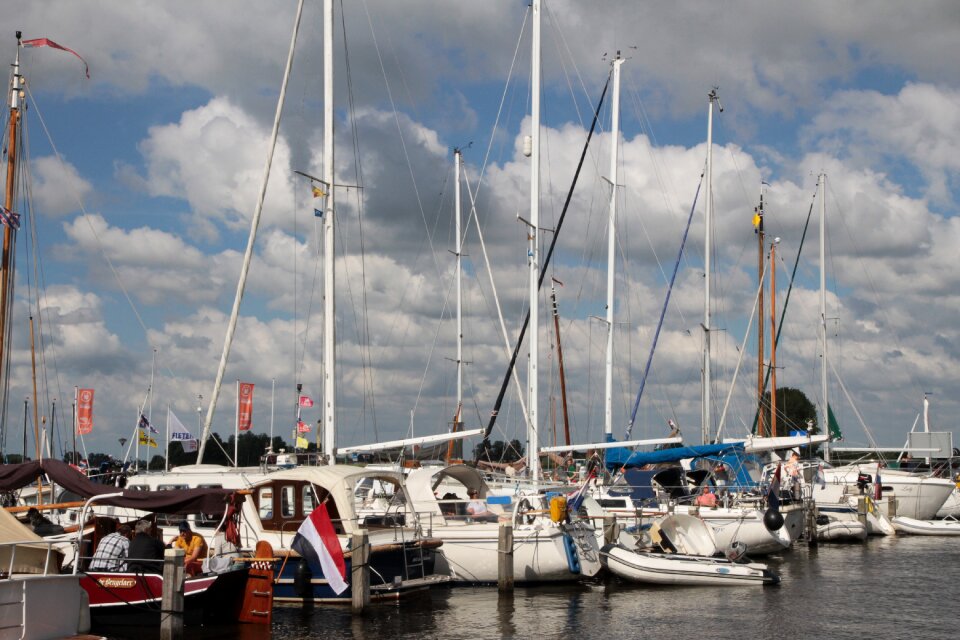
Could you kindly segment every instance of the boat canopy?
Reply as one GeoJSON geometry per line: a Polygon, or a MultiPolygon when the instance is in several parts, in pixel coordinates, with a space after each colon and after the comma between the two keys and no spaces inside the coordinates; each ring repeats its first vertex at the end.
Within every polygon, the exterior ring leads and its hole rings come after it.
{"type": "Polygon", "coordinates": [[[638,467],[649,464],[676,462],[685,459],[719,455],[743,450],[743,443],[726,443],[722,444],[694,445],[682,447],[677,447],[645,452],[634,452],[624,448],[616,448],[607,450],[605,464],[610,471],[618,470],[624,467],[638,467]]]}
{"type": "MultiPolygon", "coordinates": [[[[13,491],[33,483],[38,478],[44,475],[52,482],[75,494],[87,499],[97,496],[122,492],[122,495],[99,499],[98,504],[169,514],[189,514],[200,513],[222,515],[225,511],[235,490],[209,488],[197,489],[175,489],[160,491],[150,491],[127,489],[122,490],[114,486],[93,482],[67,463],[53,459],[16,464],[0,465],[0,491],[13,491]]],[[[244,499],[241,493],[237,498],[239,504],[244,499]]]]}

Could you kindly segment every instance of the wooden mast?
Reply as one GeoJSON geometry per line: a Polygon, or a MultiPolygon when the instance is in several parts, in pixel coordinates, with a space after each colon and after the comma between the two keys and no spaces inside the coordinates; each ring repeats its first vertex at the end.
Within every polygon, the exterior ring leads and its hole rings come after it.
{"type": "Polygon", "coordinates": [[[557,347],[559,378],[560,384],[564,429],[565,443],[568,447],[571,443],[565,380],[565,375],[561,342],[558,308],[556,297],[555,283],[561,283],[555,278],[551,278],[551,290],[552,312],[553,316],[557,347]]]}
{"type": "MultiPolygon", "coordinates": [[[[7,343],[11,331],[9,317],[12,295],[13,276],[12,271],[12,255],[15,242],[15,228],[10,224],[4,224],[2,252],[0,259],[0,382],[0,392],[5,397],[8,386],[6,362],[9,357],[7,343]]],[[[17,176],[17,166],[19,159],[19,142],[21,87],[21,78],[19,66],[21,31],[16,31],[17,52],[12,74],[10,98],[10,107],[7,149],[7,165],[4,206],[12,219],[15,201],[15,188],[17,176]]]]}
{"type": "MultiPolygon", "coordinates": [[[[764,390],[764,369],[765,339],[764,332],[765,324],[762,320],[757,323],[758,354],[757,359],[757,396],[759,409],[758,413],[757,434],[762,437],[767,435],[766,421],[763,410],[764,390]]],[[[757,236],[758,256],[758,297],[757,308],[761,310],[760,314],[762,318],[762,311],[765,307],[762,282],[760,280],[763,276],[765,259],[764,250],[764,243],[765,239],[764,224],[763,191],[761,186],[760,202],[755,211],[754,222],[757,236]]]]}
{"type": "Polygon", "coordinates": [[[777,416],[776,393],[776,321],[775,288],[775,252],[776,246],[780,239],[776,237],[770,248],[770,297],[771,347],[771,362],[770,360],[771,374],[770,409],[770,433],[771,437],[777,437],[777,416]]]}

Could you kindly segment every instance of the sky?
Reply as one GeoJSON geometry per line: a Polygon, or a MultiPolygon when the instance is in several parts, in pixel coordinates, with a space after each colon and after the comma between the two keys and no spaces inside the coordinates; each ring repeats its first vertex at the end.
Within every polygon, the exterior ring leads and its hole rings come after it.
{"type": "MultiPolygon", "coordinates": [[[[621,134],[618,147],[613,432],[621,439],[636,398],[691,207],[693,219],[631,437],[664,437],[674,419],[689,442],[699,442],[704,308],[705,188],[708,93],[716,87],[724,111],[713,111],[712,432],[741,437],[751,430],[757,365],[756,320],[747,334],[757,283],[757,241],[750,221],[763,188],[768,242],[777,237],[776,314],[781,313],[795,260],[796,275],[776,357],[778,385],[799,388],[820,405],[818,174],[825,173],[829,401],[850,444],[902,445],[929,393],[932,429],[952,430],[960,405],[960,341],[957,330],[960,136],[960,10],[954,2],[662,2],[545,0],[543,18],[541,237],[545,246],[554,234],[614,54],[622,55],[621,134]]],[[[2,445],[9,454],[22,451],[25,399],[34,397],[28,317],[35,315],[38,412],[58,455],[69,436],[73,387],[96,389],[94,430],[82,443],[86,451],[122,455],[119,438],[131,438],[141,408],[163,434],[168,409],[193,430],[208,406],[260,186],[294,21],[296,1],[52,1],[0,4],[0,56],[15,59],[14,29],[73,48],[89,65],[60,50],[31,47],[20,54],[27,85],[27,164],[17,207],[26,212],[19,235],[9,397],[2,445]]],[[[530,12],[524,1],[360,0],[335,6],[336,226],[337,442],[341,447],[445,432],[456,411],[455,247],[453,149],[464,150],[463,216],[473,193],[477,218],[464,226],[463,417],[467,429],[486,425],[509,360],[496,312],[498,298],[512,349],[527,305],[527,242],[531,169],[522,144],[530,129],[530,12]]],[[[322,4],[306,0],[250,274],[212,431],[226,438],[233,432],[237,380],[255,383],[253,431],[289,437],[296,418],[297,383],[316,402],[300,416],[314,426],[322,404],[322,249],[310,182],[295,172],[322,175],[322,4]]],[[[607,95],[548,271],[556,286],[572,440],[583,443],[603,440],[606,282],[612,116],[607,95]]],[[[564,441],[555,339],[547,290],[540,296],[540,443],[564,441]]],[[[511,386],[492,438],[524,440],[520,403],[511,386]]],[[[526,380],[527,347],[523,347],[518,375],[526,380]]]]}

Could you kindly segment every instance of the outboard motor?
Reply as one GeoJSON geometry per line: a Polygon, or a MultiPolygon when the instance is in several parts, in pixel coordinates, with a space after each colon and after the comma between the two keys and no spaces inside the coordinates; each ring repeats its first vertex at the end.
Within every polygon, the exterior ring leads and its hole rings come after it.
{"type": "Polygon", "coordinates": [[[747,551],[747,545],[741,541],[733,541],[731,544],[729,549],[725,552],[726,559],[732,562],[737,562],[744,558],[747,551]]]}
{"type": "Polygon", "coordinates": [[[873,479],[872,475],[864,473],[858,473],[857,480],[857,486],[861,495],[865,494],[867,486],[873,483],[873,479]]]}

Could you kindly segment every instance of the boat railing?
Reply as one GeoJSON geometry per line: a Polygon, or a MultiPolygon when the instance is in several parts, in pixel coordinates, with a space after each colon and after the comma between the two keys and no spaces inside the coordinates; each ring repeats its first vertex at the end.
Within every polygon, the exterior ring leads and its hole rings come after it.
{"type": "Polygon", "coordinates": [[[35,574],[46,576],[60,573],[60,565],[59,558],[62,554],[56,547],[64,543],[60,541],[36,540],[24,540],[22,541],[11,541],[0,543],[0,559],[9,552],[9,559],[0,565],[0,579],[6,579],[15,574],[31,574],[35,572],[17,570],[17,551],[21,550],[21,558],[27,553],[22,549],[28,549],[32,554],[45,548],[45,554],[42,572],[35,574]]]}

